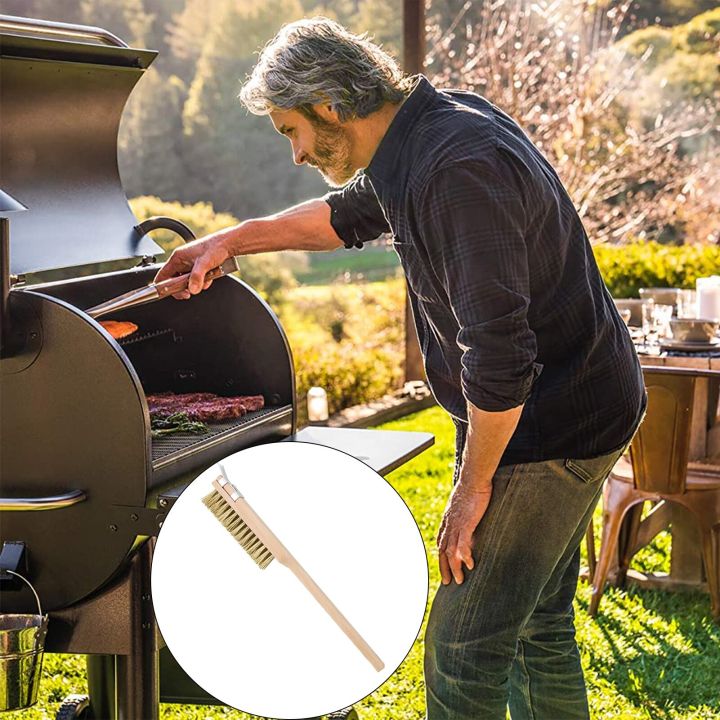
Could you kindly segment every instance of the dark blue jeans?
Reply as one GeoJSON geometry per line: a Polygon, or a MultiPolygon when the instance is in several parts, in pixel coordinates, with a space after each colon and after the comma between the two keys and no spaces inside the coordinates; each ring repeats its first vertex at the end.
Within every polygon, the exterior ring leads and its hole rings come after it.
{"type": "MultiPolygon", "coordinates": [[[[500,467],[495,475],[491,503],[474,536],[475,567],[460,585],[440,586],[433,602],[426,635],[425,672],[427,698],[427,720],[505,720],[508,705],[513,720],[589,720],[586,690],[575,638],[573,600],[577,584],[581,542],[602,489],[603,482],[623,450],[592,459],[562,459],[500,467]]],[[[457,450],[461,451],[463,438],[461,429],[457,450]]]]}

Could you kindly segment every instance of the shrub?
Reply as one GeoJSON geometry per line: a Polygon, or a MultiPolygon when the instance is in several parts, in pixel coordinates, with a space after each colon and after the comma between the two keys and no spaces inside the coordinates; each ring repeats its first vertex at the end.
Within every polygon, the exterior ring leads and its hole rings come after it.
{"type": "Polygon", "coordinates": [[[340,343],[331,343],[325,346],[305,345],[293,346],[296,369],[297,393],[302,398],[313,385],[325,388],[328,396],[329,412],[333,413],[344,408],[376,399],[389,391],[394,385],[398,366],[397,359],[392,352],[375,349],[359,349],[352,343],[347,341],[340,343]]]}
{"type": "Polygon", "coordinates": [[[330,285],[299,287],[286,295],[279,312],[285,325],[294,326],[303,318],[329,332],[337,343],[347,338],[357,345],[377,347],[388,344],[393,345],[403,342],[403,316],[405,285],[400,279],[381,282],[337,284],[330,285]]]}
{"type": "MultiPolygon", "coordinates": [[[[180,221],[189,226],[197,238],[239,223],[239,220],[229,213],[216,213],[211,203],[199,202],[192,204],[184,204],[177,202],[168,202],[154,196],[140,196],[130,200],[129,205],[140,222],[152,216],[167,216],[180,221]]],[[[153,232],[152,237],[163,249],[167,253],[184,243],[174,232],[161,229],[153,232]]]]}
{"type": "Polygon", "coordinates": [[[602,244],[594,246],[594,254],[604,280],[612,295],[618,298],[637,297],[640,287],[671,287],[694,288],[696,278],[716,274],[720,269],[720,247],[707,245],[687,245],[679,246],[663,245],[656,242],[632,242],[621,246],[602,244]]]}
{"type": "Polygon", "coordinates": [[[650,70],[671,57],[674,51],[672,30],[654,25],[635,31],[618,42],[618,48],[634,58],[639,59],[643,57],[649,48],[653,48],[646,60],[646,68],[650,70]]]}
{"type": "Polygon", "coordinates": [[[375,283],[300,287],[285,295],[284,302],[277,308],[291,345],[295,361],[298,396],[304,396],[309,388],[315,385],[326,388],[331,413],[346,407],[376,399],[398,385],[402,376],[404,344],[404,284],[397,280],[375,283]]]}
{"type": "Polygon", "coordinates": [[[665,100],[674,103],[678,103],[685,99],[701,98],[710,96],[720,90],[720,75],[717,58],[710,54],[700,55],[693,53],[677,51],[667,60],[658,66],[649,76],[647,81],[650,87],[654,86],[661,90],[665,100]]]}
{"type": "Polygon", "coordinates": [[[698,15],[687,23],[673,29],[673,42],[679,48],[693,53],[708,54],[716,54],[720,49],[720,6],[698,15]]]}

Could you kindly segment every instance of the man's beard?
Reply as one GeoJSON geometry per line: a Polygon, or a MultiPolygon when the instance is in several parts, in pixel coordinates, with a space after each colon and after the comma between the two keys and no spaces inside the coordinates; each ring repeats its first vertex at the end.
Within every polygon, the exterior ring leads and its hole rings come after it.
{"type": "Polygon", "coordinates": [[[316,133],[314,154],[308,159],[308,164],[317,168],[328,185],[336,188],[344,185],[354,177],[356,170],[352,166],[350,158],[351,152],[351,143],[347,131],[339,126],[325,121],[320,118],[312,118],[311,122],[316,133]]]}

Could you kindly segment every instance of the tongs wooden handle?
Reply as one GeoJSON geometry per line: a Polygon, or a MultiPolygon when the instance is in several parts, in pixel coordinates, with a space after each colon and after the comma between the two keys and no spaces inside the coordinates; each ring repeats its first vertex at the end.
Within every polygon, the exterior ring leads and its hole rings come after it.
{"type": "MultiPolygon", "coordinates": [[[[157,293],[158,299],[162,299],[168,296],[187,289],[191,273],[187,273],[156,283],[151,284],[157,293]]],[[[232,262],[232,268],[227,273],[221,265],[207,272],[205,278],[206,282],[221,277],[229,272],[233,272],[238,269],[235,257],[230,260],[225,262],[232,262]]]]}
{"type": "MultiPolygon", "coordinates": [[[[144,287],[123,294],[88,309],[84,312],[96,319],[105,315],[138,305],[156,301],[187,289],[191,273],[186,273],[158,283],[152,283],[144,287]]],[[[237,258],[231,257],[221,265],[206,272],[205,281],[213,280],[239,270],[237,258]]]]}

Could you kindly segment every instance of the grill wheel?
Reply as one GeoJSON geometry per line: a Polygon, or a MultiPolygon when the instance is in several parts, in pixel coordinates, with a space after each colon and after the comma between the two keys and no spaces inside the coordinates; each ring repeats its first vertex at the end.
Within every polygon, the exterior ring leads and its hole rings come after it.
{"type": "Polygon", "coordinates": [[[74,694],[65,698],[55,716],[55,720],[90,720],[91,716],[89,710],[89,695],[82,695],[74,694]]]}
{"type": "Polygon", "coordinates": [[[359,720],[359,717],[356,711],[353,707],[349,707],[330,714],[327,716],[327,720],[359,720]]]}

